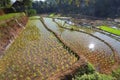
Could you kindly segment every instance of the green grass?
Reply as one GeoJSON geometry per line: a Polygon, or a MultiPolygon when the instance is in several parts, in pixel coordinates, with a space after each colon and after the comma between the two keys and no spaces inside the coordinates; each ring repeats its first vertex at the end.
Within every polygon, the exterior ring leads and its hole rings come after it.
{"type": "Polygon", "coordinates": [[[52,13],[48,16],[50,17],[54,17],[55,15],[55,13],[52,13]]]}
{"type": "Polygon", "coordinates": [[[112,73],[112,77],[113,76],[117,78],[117,80],[120,80],[120,66],[118,69],[113,71],[112,73]]]}
{"type": "Polygon", "coordinates": [[[5,15],[1,16],[0,17],[0,21],[6,20],[11,18],[18,17],[25,15],[24,13],[12,13],[8,14],[5,15]]]}
{"type": "Polygon", "coordinates": [[[100,30],[101,29],[110,33],[115,34],[120,36],[120,30],[108,27],[109,26],[100,26],[100,30]]]}
{"type": "Polygon", "coordinates": [[[48,17],[52,17],[50,18],[56,17],[60,17],[61,15],[60,14],[52,13],[51,14],[50,13],[48,17]]]}
{"type": "MultiPolygon", "coordinates": [[[[75,75],[75,77],[71,80],[117,80],[117,78],[110,75],[100,74],[99,72],[95,71],[95,67],[90,63],[88,61],[88,65],[77,70],[78,71],[75,75]]],[[[119,80],[119,79],[118,78],[118,80],[119,80]]]]}

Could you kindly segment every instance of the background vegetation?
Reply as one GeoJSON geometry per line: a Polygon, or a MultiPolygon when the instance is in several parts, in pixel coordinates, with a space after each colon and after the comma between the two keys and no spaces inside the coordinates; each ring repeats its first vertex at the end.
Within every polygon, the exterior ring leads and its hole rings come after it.
{"type": "MultiPolygon", "coordinates": [[[[36,10],[38,14],[43,13],[49,13],[53,12],[58,13],[62,13],[66,14],[67,13],[72,14],[76,14],[87,15],[97,17],[113,17],[111,18],[119,17],[120,15],[120,0],[46,0],[45,2],[41,1],[25,0],[20,0],[19,2],[23,3],[20,5],[14,6],[15,10],[16,9],[19,7],[20,9],[17,11],[27,11],[31,9],[31,8],[36,10]]],[[[0,3],[0,8],[12,7],[11,0],[1,0],[0,3]]],[[[15,1],[18,2],[17,0],[15,1]]]]}
{"type": "Polygon", "coordinates": [[[115,34],[119,36],[120,36],[120,30],[119,29],[111,28],[107,26],[100,26],[100,30],[101,29],[105,31],[109,32],[113,34],[115,34]]]}
{"type": "Polygon", "coordinates": [[[73,14],[77,14],[86,15],[98,17],[112,17],[112,18],[120,16],[120,4],[119,6],[120,0],[46,0],[46,2],[38,1],[33,2],[33,8],[37,10],[38,13],[47,13],[51,12],[62,13],[67,14],[65,13],[73,14]]]}
{"type": "Polygon", "coordinates": [[[110,75],[101,74],[96,71],[95,70],[95,69],[92,64],[88,63],[88,65],[84,66],[83,67],[78,69],[77,72],[78,73],[75,73],[73,80],[120,80],[120,68],[117,70],[112,72],[112,74],[110,75]]]}

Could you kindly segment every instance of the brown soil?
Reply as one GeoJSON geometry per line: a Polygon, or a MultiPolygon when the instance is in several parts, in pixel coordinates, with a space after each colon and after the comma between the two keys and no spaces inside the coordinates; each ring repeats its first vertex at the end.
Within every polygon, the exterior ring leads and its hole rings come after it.
{"type": "Polygon", "coordinates": [[[28,20],[29,19],[25,16],[24,16],[22,17],[21,17],[17,19],[11,19],[4,21],[3,20],[1,24],[0,22],[0,55],[4,54],[3,53],[3,50],[4,52],[13,41],[21,31],[24,27],[22,26],[25,26],[28,20]]]}
{"type": "Polygon", "coordinates": [[[4,11],[2,10],[0,10],[0,15],[4,15],[4,11]]]}
{"type": "Polygon", "coordinates": [[[66,80],[66,79],[70,80],[72,76],[73,75],[77,72],[77,68],[78,69],[86,65],[87,65],[87,61],[85,61],[85,58],[81,56],[79,60],[73,65],[68,69],[67,69],[63,71],[61,71],[57,73],[56,74],[51,76],[50,78],[49,76],[49,80],[66,80]]]}

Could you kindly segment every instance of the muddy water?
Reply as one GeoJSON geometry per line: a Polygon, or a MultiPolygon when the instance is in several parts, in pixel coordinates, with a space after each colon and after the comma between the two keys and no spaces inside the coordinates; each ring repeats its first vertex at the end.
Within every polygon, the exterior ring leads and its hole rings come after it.
{"type": "Polygon", "coordinates": [[[70,40],[74,43],[75,42],[77,42],[82,46],[89,49],[90,50],[91,49],[93,51],[98,50],[102,51],[103,50],[109,55],[110,53],[110,56],[112,52],[108,46],[99,40],[91,36],[90,36],[87,34],[79,32],[67,30],[65,29],[61,29],[60,26],[59,28],[57,24],[52,21],[52,19],[48,18],[44,18],[45,22],[49,28],[56,32],[57,34],[62,35],[60,36],[66,40],[70,40]],[[89,46],[92,45],[93,45],[93,49],[89,46]]]}
{"type": "Polygon", "coordinates": [[[120,42],[106,35],[102,34],[98,32],[95,32],[92,34],[104,40],[110,44],[115,50],[119,55],[120,57],[120,42]]]}
{"type": "MultiPolygon", "coordinates": [[[[108,43],[114,48],[116,52],[120,55],[120,48],[119,50],[120,46],[120,42],[108,36],[94,30],[87,28],[82,28],[84,27],[80,28],[80,30],[82,30],[86,32],[90,33],[100,38],[108,43]]],[[[64,27],[68,27],[69,29],[70,25],[68,24],[67,24],[64,25],[64,23],[66,22],[61,20],[55,19],[55,21],[56,21],[62,25],[66,26],[64,27]]],[[[119,29],[119,28],[118,27],[118,29],[119,29]]]]}
{"type": "Polygon", "coordinates": [[[113,64],[114,64],[114,60],[113,53],[110,47],[103,42],[102,42],[99,40],[87,34],[79,32],[67,30],[65,29],[61,29],[57,24],[52,21],[52,19],[48,18],[44,18],[45,23],[48,27],[61,36],[62,39],[66,41],[66,42],[71,48],[72,49],[78,53],[78,54],[83,55],[87,58],[86,59],[92,63],[93,63],[96,68],[96,70],[100,71],[102,73],[106,73],[110,71],[113,64]]]}

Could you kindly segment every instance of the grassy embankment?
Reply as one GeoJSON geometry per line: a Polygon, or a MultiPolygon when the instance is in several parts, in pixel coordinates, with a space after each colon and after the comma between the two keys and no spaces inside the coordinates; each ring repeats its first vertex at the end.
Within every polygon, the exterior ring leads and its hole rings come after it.
{"type": "Polygon", "coordinates": [[[107,26],[100,26],[100,30],[101,29],[110,33],[120,36],[120,30],[118,29],[111,28],[107,26]]]}
{"type": "Polygon", "coordinates": [[[8,19],[15,18],[25,15],[24,13],[10,13],[12,14],[8,14],[0,16],[0,21],[3,21],[8,19]]]}
{"type": "Polygon", "coordinates": [[[60,14],[52,13],[47,16],[51,18],[57,17],[60,17],[61,15],[60,14]]]}
{"type": "Polygon", "coordinates": [[[13,40],[19,33],[22,29],[23,25],[24,27],[27,21],[27,18],[24,13],[13,13],[9,14],[6,14],[2,16],[0,16],[0,52],[1,50],[4,51],[4,50],[11,41],[13,41],[13,40]]]}

